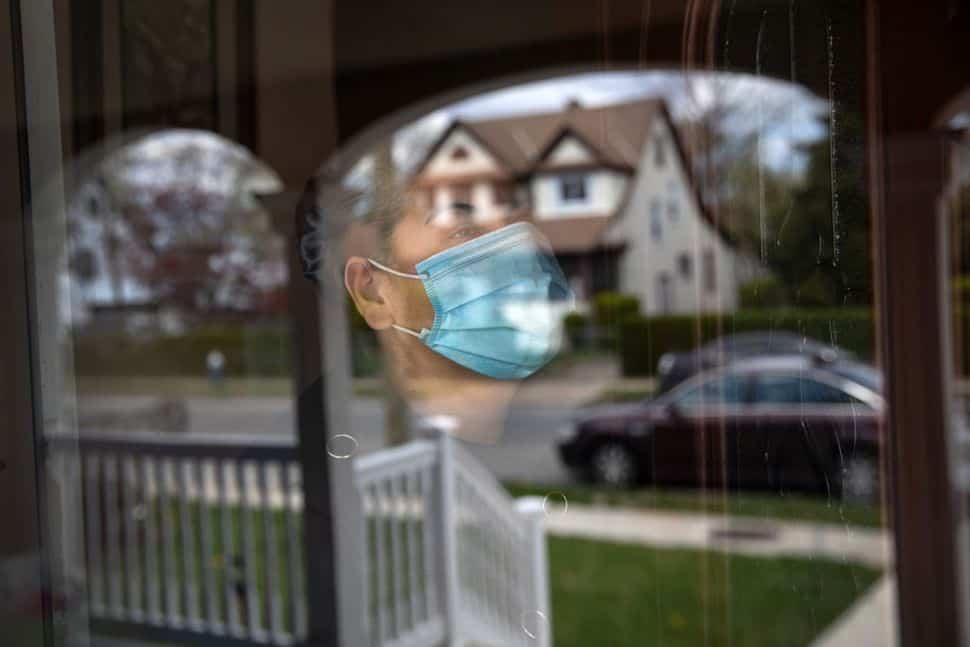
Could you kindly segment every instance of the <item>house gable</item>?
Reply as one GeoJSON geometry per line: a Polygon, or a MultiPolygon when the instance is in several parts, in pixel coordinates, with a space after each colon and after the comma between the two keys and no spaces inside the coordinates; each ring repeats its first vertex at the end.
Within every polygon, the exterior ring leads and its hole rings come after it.
{"type": "Polygon", "coordinates": [[[553,146],[541,163],[546,168],[562,166],[570,166],[580,164],[590,164],[596,162],[596,157],[587,145],[574,135],[567,133],[553,146]]]}
{"type": "Polygon", "coordinates": [[[506,175],[505,167],[498,158],[484,146],[482,142],[459,123],[451,127],[433,148],[418,173],[420,180],[432,182],[441,179],[487,175],[496,176],[506,175]]]}

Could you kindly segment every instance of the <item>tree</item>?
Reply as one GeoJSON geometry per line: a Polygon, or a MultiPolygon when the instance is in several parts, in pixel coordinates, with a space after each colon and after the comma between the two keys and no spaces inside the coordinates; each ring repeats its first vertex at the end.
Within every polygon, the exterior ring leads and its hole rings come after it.
{"type": "Polygon", "coordinates": [[[792,190],[788,208],[774,207],[770,215],[775,239],[775,246],[769,246],[768,264],[790,289],[795,304],[818,306],[824,305],[867,304],[871,302],[869,230],[863,168],[863,148],[860,124],[856,120],[840,125],[836,135],[819,139],[806,147],[808,161],[803,180],[792,190]]]}

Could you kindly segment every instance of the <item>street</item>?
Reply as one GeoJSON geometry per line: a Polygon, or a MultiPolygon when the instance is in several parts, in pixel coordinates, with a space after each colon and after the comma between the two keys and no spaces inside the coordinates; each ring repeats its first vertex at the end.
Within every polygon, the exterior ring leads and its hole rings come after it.
{"type": "MultiPolygon", "coordinates": [[[[467,450],[477,458],[500,480],[513,480],[537,483],[560,484],[570,481],[569,473],[561,466],[555,452],[555,433],[558,427],[569,418],[574,408],[573,404],[554,405],[543,403],[524,402],[511,407],[504,433],[498,442],[490,445],[463,443],[467,450]]],[[[292,400],[279,397],[192,397],[185,400],[189,415],[188,433],[294,435],[292,400]]],[[[354,437],[358,443],[358,454],[379,450],[383,445],[384,404],[381,398],[352,398],[350,405],[351,428],[347,430],[332,430],[330,434],[345,433],[354,437]]],[[[93,411],[129,411],[150,406],[156,399],[146,396],[101,396],[84,398],[81,402],[82,420],[93,411]]]]}

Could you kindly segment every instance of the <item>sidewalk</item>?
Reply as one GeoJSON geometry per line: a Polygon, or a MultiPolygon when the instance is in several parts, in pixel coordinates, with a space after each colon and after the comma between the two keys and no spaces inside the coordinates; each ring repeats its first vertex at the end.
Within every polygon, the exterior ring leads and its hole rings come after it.
{"type": "Polygon", "coordinates": [[[889,534],[882,530],[827,524],[767,520],[763,519],[690,513],[658,512],[618,508],[570,504],[566,513],[551,511],[544,520],[549,534],[628,543],[642,543],[654,546],[694,548],[763,556],[815,557],[839,561],[856,562],[879,568],[891,566],[892,550],[889,534]]]}
{"type": "Polygon", "coordinates": [[[814,641],[813,647],[895,647],[898,642],[898,623],[896,609],[896,584],[893,576],[886,574],[875,585],[814,641]]]}

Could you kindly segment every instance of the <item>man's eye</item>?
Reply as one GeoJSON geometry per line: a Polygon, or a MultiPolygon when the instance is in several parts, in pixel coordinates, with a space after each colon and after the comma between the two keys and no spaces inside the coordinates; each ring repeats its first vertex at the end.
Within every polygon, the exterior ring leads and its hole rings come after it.
{"type": "Polygon", "coordinates": [[[454,239],[459,238],[469,238],[479,236],[482,228],[474,226],[465,226],[467,227],[462,227],[454,231],[449,237],[454,239]]]}

